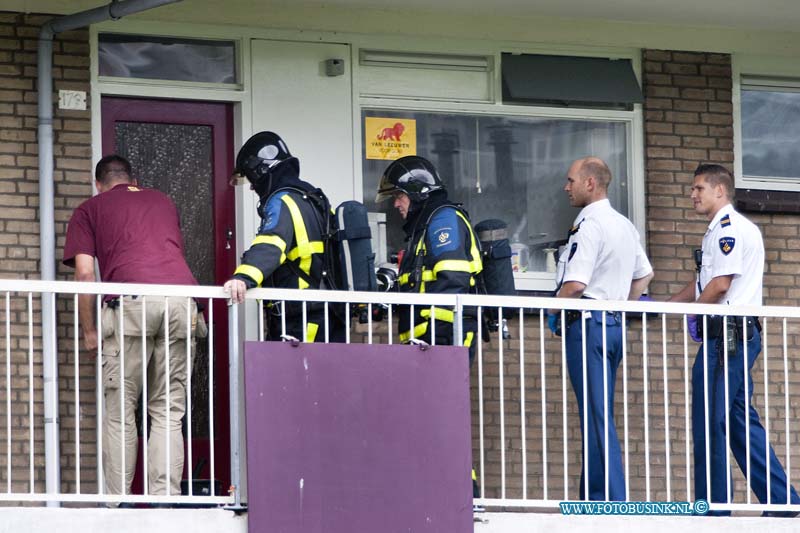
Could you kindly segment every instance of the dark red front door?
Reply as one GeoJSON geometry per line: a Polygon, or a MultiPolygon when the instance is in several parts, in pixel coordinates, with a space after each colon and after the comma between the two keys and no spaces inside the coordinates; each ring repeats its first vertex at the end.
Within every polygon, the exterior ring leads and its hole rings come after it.
{"type": "MultiPolygon", "coordinates": [[[[156,188],[168,194],[178,206],[188,263],[200,285],[222,285],[232,273],[236,266],[235,237],[234,192],[228,181],[233,165],[232,109],[230,104],[186,101],[103,97],[102,102],[103,155],[117,153],[130,160],[134,175],[142,186],[156,188]]],[[[191,468],[195,478],[210,479],[212,420],[215,475],[225,489],[229,484],[229,460],[227,314],[225,301],[214,302],[213,314],[214,346],[209,349],[208,342],[199,340],[193,366],[191,403],[192,465],[187,452],[185,476],[191,468]],[[213,389],[209,384],[209,373],[213,373],[213,389]],[[208,400],[213,391],[213,401],[208,400]]],[[[133,492],[142,492],[142,461],[140,452],[133,492]]],[[[208,307],[208,301],[201,301],[202,305],[208,307]]],[[[184,425],[188,435],[188,419],[184,425]]]]}

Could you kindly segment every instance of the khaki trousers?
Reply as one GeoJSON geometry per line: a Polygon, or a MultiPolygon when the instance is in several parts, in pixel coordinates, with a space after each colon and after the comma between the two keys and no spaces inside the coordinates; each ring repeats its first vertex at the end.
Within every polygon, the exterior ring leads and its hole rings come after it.
{"type": "Polygon", "coordinates": [[[179,495],[184,459],[182,422],[186,409],[187,344],[194,355],[194,337],[197,324],[197,309],[194,301],[184,298],[148,297],[126,297],[114,308],[104,306],[102,315],[103,335],[102,355],[104,399],[102,427],[103,435],[102,460],[106,494],[130,494],[137,459],[138,438],[135,417],[138,400],[146,383],[146,414],[151,421],[147,445],[148,461],[147,467],[149,495],[179,495]]]}

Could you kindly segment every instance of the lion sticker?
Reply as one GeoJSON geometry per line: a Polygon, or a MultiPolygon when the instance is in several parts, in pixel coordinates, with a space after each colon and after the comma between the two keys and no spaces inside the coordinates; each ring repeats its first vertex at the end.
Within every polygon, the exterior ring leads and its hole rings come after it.
{"type": "Polygon", "coordinates": [[[400,141],[405,129],[404,125],[402,123],[398,122],[391,127],[387,127],[382,130],[377,136],[377,140],[388,141],[400,141]]]}

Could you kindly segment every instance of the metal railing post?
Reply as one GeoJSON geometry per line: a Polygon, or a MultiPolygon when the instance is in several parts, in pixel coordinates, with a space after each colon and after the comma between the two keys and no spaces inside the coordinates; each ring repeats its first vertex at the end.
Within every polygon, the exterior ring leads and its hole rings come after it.
{"type": "Polygon", "coordinates": [[[464,335],[463,334],[463,305],[461,295],[456,294],[456,303],[454,311],[454,346],[463,346],[464,335]]]}
{"type": "Polygon", "coordinates": [[[229,303],[228,314],[229,378],[230,426],[230,433],[231,455],[230,459],[231,477],[231,488],[233,492],[234,502],[229,508],[235,510],[244,508],[241,501],[241,465],[240,418],[241,412],[239,398],[239,371],[240,351],[238,315],[239,305],[229,303]]]}

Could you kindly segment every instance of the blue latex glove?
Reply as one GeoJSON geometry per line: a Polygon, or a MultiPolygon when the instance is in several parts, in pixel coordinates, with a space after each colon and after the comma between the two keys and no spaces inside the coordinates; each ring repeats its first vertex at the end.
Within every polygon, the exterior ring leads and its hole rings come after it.
{"type": "Polygon", "coordinates": [[[702,323],[698,321],[698,317],[695,315],[687,315],[687,328],[692,339],[696,342],[702,342],[702,335],[699,331],[702,323]]]}
{"type": "Polygon", "coordinates": [[[560,312],[555,314],[548,314],[548,326],[552,333],[557,336],[561,336],[560,312]]]}

